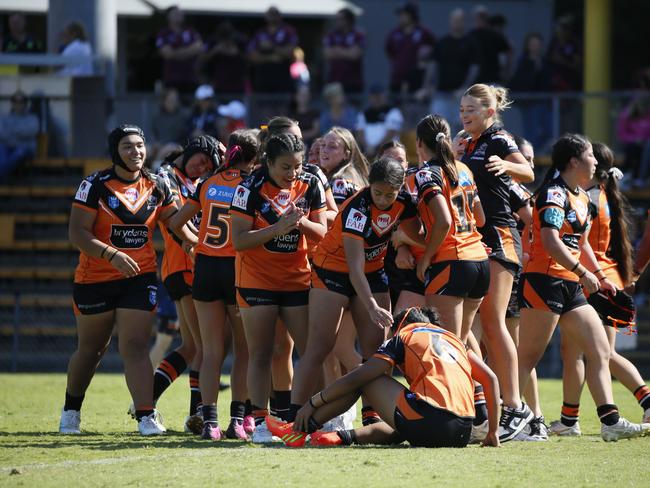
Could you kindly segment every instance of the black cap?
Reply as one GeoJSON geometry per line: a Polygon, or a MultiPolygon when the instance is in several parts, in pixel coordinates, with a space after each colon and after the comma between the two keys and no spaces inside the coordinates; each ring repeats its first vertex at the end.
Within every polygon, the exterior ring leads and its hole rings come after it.
{"type": "Polygon", "coordinates": [[[411,1],[406,1],[401,4],[396,10],[396,14],[397,13],[407,12],[415,21],[419,21],[419,7],[415,2],[411,1]]]}
{"type": "Polygon", "coordinates": [[[183,151],[182,169],[185,174],[185,168],[187,163],[192,156],[198,153],[202,153],[208,156],[212,161],[215,171],[221,164],[221,157],[219,151],[219,141],[214,137],[207,135],[202,135],[193,138],[188,141],[183,151]]]}
{"type": "Polygon", "coordinates": [[[129,135],[138,135],[145,141],[144,131],[139,126],[132,124],[122,124],[111,131],[108,137],[108,146],[109,154],[113,163],[127,169],[127,167],[119,155],[118,146],[121,139],[129,135]]]}

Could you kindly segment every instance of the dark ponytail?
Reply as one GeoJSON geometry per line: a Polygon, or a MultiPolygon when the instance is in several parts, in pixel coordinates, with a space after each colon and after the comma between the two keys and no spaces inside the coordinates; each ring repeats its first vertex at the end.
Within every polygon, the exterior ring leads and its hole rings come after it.
{"type": "Polygon", "coordinates": [[[456,166],[455,158],[451,142],[450,128],[448,123],[444,118],[437,114],[430,114],[420,120],[416,128],[416,137],[421,140],[426,147],[433,152],[435,160],[439,163],[450,182],[452,187],[458,186],[458,174],[456,166]]]}
{"type": "MultiPolygon", "coordinates": [[[[632,280],[632,245],[629,238],[632,224],[629,218],[630,206],[626,198],[621,192],[617,181],[619,170],[614,167],[614,155],[609,147],[601,143],[593,143],[593,152],[598,164],[597,164],[595,176],[599,183],[604,186],[610,212],[610,220],[611,237],[608,252],[616,262],[623,281],[627,285],[632,280]]],[[[599,202],[593,202],[596,206],[599,202]]]]}
{"type": "Polygon", "coordinates": [[[249,129],[240,129],[231,133],[228,140],[228,147],[226,153],[226,163],[220,169],[230,168],[234,165],[245,163],[249,163],[255,159],[258,153],[259,147],[259,143],[257,138],[255,132],[249,129]]]}

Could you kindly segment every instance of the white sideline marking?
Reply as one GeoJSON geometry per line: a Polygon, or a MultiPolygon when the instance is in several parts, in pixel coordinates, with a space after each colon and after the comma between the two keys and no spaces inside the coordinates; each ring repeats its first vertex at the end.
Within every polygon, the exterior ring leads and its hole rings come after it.
{"type": "MultiPolygon", "coordinates": [[[[0,470],[5,473],[10,472],[15,469],[21,470],[40,469],[61,468],[94,465],[111,465],[132,462],[147,460],[157,460],[164,458],[178,457],[178,453],[163,456],[158,454],[149,456],[127,456],[95,459],[91,460],[76,460],[64,461],[50,464],[46,463],[27,464],[18,466],[2,467],[0,470]]],[[[202,457],[215,454],[212,449],[201,449],[196,451],[183,452],[183,457],[202,457]]]]}

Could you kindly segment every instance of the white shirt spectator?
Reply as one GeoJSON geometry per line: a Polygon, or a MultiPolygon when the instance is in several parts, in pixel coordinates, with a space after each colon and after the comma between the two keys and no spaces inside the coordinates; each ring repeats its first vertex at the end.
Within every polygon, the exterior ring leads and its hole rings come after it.
{"type": "Polygon", "coordinates": [[[64,76],[93,76],[93,62],[92,57],[93,53],[92,48],[89,42],[76,39],[68,44],[61,53],[61,56],[80,58],[84,58],[73,64],[68,65],[58,71],[58,74],[64,76]]]}
{"type": "Polygon", "coordinates": [[[384,106],[382,107],[370,107],[359,114],[357,119],[356,130],[363,134],[364,142],[367,151],[373,153],[378,146],[382,143],[393,137],[399,137],[399,134],[402,129],[404,121],[403,115],[399,109],[395,107],[384,106]]]}

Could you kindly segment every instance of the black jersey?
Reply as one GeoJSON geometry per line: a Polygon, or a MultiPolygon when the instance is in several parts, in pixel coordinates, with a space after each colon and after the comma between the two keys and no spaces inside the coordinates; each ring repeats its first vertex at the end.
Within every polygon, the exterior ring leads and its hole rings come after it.
{"type": "Polygon", "coordinates": [[[516,222],[512,214],[510,203],[510,188],[513,179],[507,174],[496,176],[484,167],[489,163],[489,157],[495,155],[503,159],[511,154],[520,152],[512,136],[499,125],[495,123],[481,134],[477,140],[470,140],[462,160],[471,170],[475,179],[479,195],[486,217],[486,226],[507,227],[516,227],[516,222]]]}

